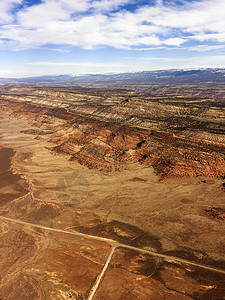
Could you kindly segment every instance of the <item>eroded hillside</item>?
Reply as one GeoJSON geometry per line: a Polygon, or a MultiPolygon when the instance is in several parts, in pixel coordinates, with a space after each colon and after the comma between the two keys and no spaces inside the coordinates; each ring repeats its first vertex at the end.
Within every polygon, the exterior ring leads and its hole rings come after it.
{"type": "Polygon", "coordinates": [[[224,134],[225,130],[225,108],[217,102],[211,99],[184,97],[177,95],[152,96],[123,91],[104,91],[75,89],[67,91],[63,88],[37,88],[33,86],[8,85],[2,89],[1,100],[1,113],[10,114],[16,116],[23,116],[35,120],[37,129],[35,133],[38,139],[44,139],[54,143],[53,151],[69,155],[71,160],[75,160],[91,168],[106,171],[120,170],[127,161],[134,161],[149,166],[153,166],[156,172],[161,178],[170,177],[184,177],[202,176],[223,178],[225,174],[225,163],[224,159],[225,149],[224,134]]]}

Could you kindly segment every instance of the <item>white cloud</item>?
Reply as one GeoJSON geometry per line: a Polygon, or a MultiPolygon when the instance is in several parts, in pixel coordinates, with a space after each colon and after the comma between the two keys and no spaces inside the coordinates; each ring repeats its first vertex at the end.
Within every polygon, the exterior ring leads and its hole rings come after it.
{"type": "Polygon", "coordinates": [[[221,42],[221,43],[225,42],[225,32],[221,32],[223,33],[217,33],[201,34],[197,34],[195,37],[196,40],[199,41],[203,42],[206,41],[211,41],[209,40],[214,41],[221,42]]]}
{"type": "Polygon", "coordinates": [[[79,11],[86,11],[89,7],[90,5],[88,0],[60,0],[59,3],[70,10],[74,11],[72,12],[79,11]]]}
{"type": "Polygon", "coordinates": [[[111,63],[93,62],[58,62],[40,61],[36,61],[38,62],[33,62],[27,63],[28,65],[39,66],[74,66],[83,66],[94,67],[98,67],[98,68],[103,66],[104,67],[111,67],[120,66],[120,64],[111,63]]]}
{"type": "Polygon", "coordinates": [[[60,4],[57,2],[49,1],[42,4],[29,7],[24,10],[21,11],[17,13],[18,24],[24,28],[31,29],[36,29],[48,26],[49,22],[53,21],[62,20],[66,20],[69,18],[70,14],[68,10],[62,8],[60,4]]]}
{"type": "Polygon", "coordinates": [[[13,21],[13,15],[11,11],[15,6],[23,2],[21,1],[23,0],[0,0],[0,24],[8,23],[13,21]]]}
{"type": "Polygon", "coordinates": [[[187,47],[186,49],[190,51],[194,51],[201,52],[214,50],[223,49],[225,48],[225,45],[196,45],[198,46],[187,47]]]}
{"type": "MultiPolygon", "coordinates": [[[[26,49],[38,47],[49,44],[62,44],[83,47],[81,48],[89,49],[100,46],[112,46],[117,48],[130,49],[134,47],[162,46],[172,46],[179,47],[187,41],[195,40],[200,42],[213,41],[220,43],[225,43],[225,20],[224,16],[225,6],[225,0],[205,0],[189,2],[185,0],[183,5],[175,6],[172,1],[170,5],[164,6],[162,1],[155,1],[155,5],[152,6],[148,5],[142,6],[131,12],[125,9],[127,3],[136,3],[132,0],[45,0],[41,3],[28,7],[22,8],[15,16],[18,22],[13,22],[12,15],[9,13],[13,6],[21,2],[21,0],[16,0],[0,1],[2,7],[0,15],[0,19],[6,23],[0,29],[0,38],[8,40],[7,45],[11,45],[15,49],[26,49]],[[120,7],[124,8],[121,11],[113,12],[120,7]]],[[[195,50],[199,51],[200,47],[195,50]]]]}
{"type": "Polygon", "coordinates": [[[196,68],[209,67],[213,68],[220,67],[225,67],[225,55],[216,56],[214,55],[207,55],[209,56],[201,57],[203,56],[181,57],[177,58],[173,57],[170,58],[166,57],[138,57],[140,58],[134,57],[129,57],[130,61],[138,62],[141,65],[143,65],[147,67],[146,69],[152,69],[152,66],[156,67],[156,69],[177,68],[196,68]],[[145,61],[145,64],[141,63],[145,61]]]}
{"type": "Polygon", "coordinates": [[[133,2],[135,3],[134,0],[130,1],[132,0],[96,0],[98,1],[93,1],[91,5],[92,8],[98,11],[108,11],[113,10],[123,5],[133,2]]]}

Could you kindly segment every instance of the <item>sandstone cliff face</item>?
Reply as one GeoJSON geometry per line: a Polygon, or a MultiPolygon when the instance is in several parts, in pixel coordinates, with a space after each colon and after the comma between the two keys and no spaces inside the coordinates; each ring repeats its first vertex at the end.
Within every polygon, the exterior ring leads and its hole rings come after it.
{"type": "Polygon", "coordinates": [[[225,107],[214,105],[212,100],[191,98],[171,95],[158,97],[142,95],[131,97],[130,93],[113,93],[77,91],[71,91],[48,89],[39,89],[34,87],[12,86],[0,96],[1,114],[9,114],[20,117],[30,118],[39,128],[36,133],[38,139],[45,139],[56,145],[51,150],[69,156],[71,161],[75,160],[89,168],[109,172],[122,169],[127,162],[134,161],[147,166],[153,166],[156,173],[163,178],[203,176],[212,177],[225,177],[225,142],[224,138],[225,124],[225,107]]]}

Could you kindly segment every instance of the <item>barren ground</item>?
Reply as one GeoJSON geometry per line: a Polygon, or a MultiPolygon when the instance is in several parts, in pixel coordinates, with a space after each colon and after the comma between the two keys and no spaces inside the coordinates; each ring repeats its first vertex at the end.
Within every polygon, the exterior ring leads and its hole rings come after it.
{"type": "MultiPolygon", "coordinates": [[[[179,131],[169,120],[170,129],[166,129],[159,119],[150,122],[158,125],[148,127],[147,123],[139,125],[128,123],[121,126],[112,122],[116,117],[106,115],[102,107],[102,120],[112,120],[102,125],[95,105],[90,104],[90,112],[84,111],[88,107],[83,105],[79,117],[74,116],[72,120],[49,112],[51,108],[49,103],[35,103],[35,108],[28,106],[27,94],[22,100],[12,100],[8,106],[9,96],[2,96],[2,109],[0,119],[0,167],[1,261],[0,299],[224,299],[225,295],[224,283],[225,277],[225,246],[224,231],[225,227],[224,184],[224,142],[221,128],[223,113],[219,108],[214,108],[218,114],[213,116],[208,112],[204,111],[205,122],[210,119],[207,131],[202,128],[179,131]],[[211,123],[213,117],[216,125],[211,123]]],[[[116,105],[125,106],[127,112],[137,110],[139,104],[117,99],[116,105]]],[[[120,115],[121,111],[115,105],[113,113],[120,115]]],[[[156,107],[154,112],[159,115],[160,108],[156,107]]],[[[76,112],[81,109],[78,104],[76,112]]]]}

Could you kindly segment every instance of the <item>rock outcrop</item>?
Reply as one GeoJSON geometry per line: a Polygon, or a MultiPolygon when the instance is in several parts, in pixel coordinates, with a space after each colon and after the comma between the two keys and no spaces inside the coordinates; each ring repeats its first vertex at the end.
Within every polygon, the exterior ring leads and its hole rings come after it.
{"type": "Polygon", "coordinates": [[[71,161],[75,160],[89,168],[107,172],[120,169],[128,162],[135,161],[147,166],[152,166],[157,174],[162,178],[208,176],[206,177],[225,177],[225,140],[223,134],[225,130],[224,119],[225,108],[213,104],[213,101],[193,98],[192,100],[172,95],[155,96],[140,95],[131,97],[128,92],[108,92],[77,90],[69,91],[51,88],[40,89],[33,86],[11,86],[0,98],[1,114],[9,114],[19,117],[25,117],[31,119],[38,128],[36,132],[25,132],[29,134],[36,134],[38,139],[45,139],[56,145],[51,150],[61,154],[69,155],[71,161]]]}

